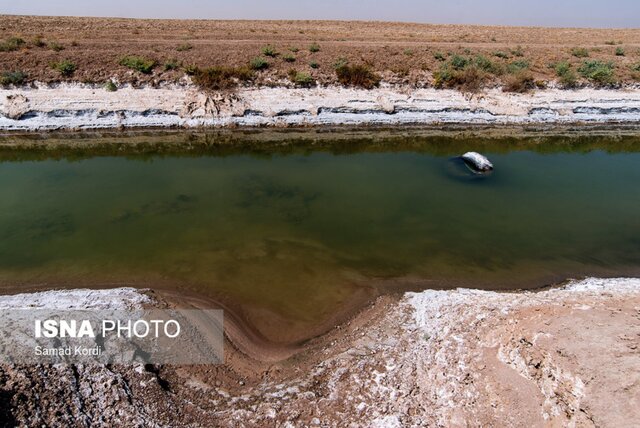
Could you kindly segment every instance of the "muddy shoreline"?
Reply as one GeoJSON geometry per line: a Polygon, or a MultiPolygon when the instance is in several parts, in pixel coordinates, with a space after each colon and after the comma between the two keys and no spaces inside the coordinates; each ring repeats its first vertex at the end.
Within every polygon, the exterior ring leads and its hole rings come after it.
{"type": "MultiPolygon", "coordinates": [[[[3,415],[6,421],[21,420],[32,424],[58,424],[72,421],[94,425],[125,424],[199,426],[228,426],[241,419],[245,426],[319,425],[324,426],[414,426],[472,422],[516,426],[540,426],[547,424],[594,426],[623,424],[638,417],[632,398],[638,395],[638,370],[640,280],[631,278],[589,279],[567,282],[546,291],[501,293],[465,289],[408,293],[400,299],[380,298],[345,323],[306,344],[296,355],[264,362],[245,355],[229,342],[224,366],[0,366],[3,415]]],[[[100,301],[120,301],[123,291],[107,291],[100,301]]],[[[29,302],[29,293],[13,299],[13,305],[29,302]]]]}

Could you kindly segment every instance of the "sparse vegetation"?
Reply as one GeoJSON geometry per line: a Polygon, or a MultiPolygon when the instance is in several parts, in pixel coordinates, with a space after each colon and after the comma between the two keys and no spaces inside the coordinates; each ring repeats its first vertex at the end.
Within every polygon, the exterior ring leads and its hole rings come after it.
{"type": "Polygon", "coordinates": [[[315,53],[320,51],[320,47],[317,43],[313,43],[309,46],[309,50],[311,53],[315,53]]]}
{"type": "Polygon", "coordinates": [[[403,51],[404,55],[408,56],[412,56],[414,55],[414,51],[411,49],[406,49],[403,51]]]}
{"type": "Polygon", "coordinates": [[[193,76],[193,82],[204,89],[216,91],[230,90],[238,86],[239,83],[251,81],[253,78],[253,71],[248,67],[239,67],[241,68],[219,66],[215,66],[204,69],[197,69],[193,76]]]}
{"type": "Polygon", "coordinates": [[[297,53],[299,50],[299,48],[295,47],[290,47],[289,50],[290,52],[297,53]]]}
{"type": "Polygon", "coordinates": [[[580,58],[584,58],[589,57],[589,49],[585,48],[576,47],[571,50],[571,54],[575,57],[580,58]]]}
{"type": "Polygon", "coordinates": [[[43,40],[42,36],[37,36],[35,37],[34,37],[31,43],[34,47],[43,48],[47,46],[47,43],[43,40]]]}
{"type": "Polygon", "coordinates": [[[59,52],[65,49],[65,47],[61,44],[57,42],[53,41],[48,43],[48,48],[56,52],[59,52]]]}
{"type": "Polygon", "coordinates": [[[298,71],[294,69],[290,69],[288,74],[289,78],[296,86],[303,87],[310,87],[315,85],[315,81],[311,75],[307,73],[298,71]]]}
{"type": "Polygon", "coordinates": [[[0,43],[0,52],[10,52],[15,51],[19,49],[24,45],[25,45],[25,41],[21,38],[17,37],[9,37],[0,43]]]}
{"type": "Polygon", "coordinates": [[[291,54],[286,54],[281,58],[286,62],[287,62],[291,63],[296,61],[296,59],[295,55],[291,54]]]}
{"type": "Polygon", "coordinates": [[[559,81],[562,86],[566,88],[572,88],[576,86],[577,82],[577,76],[571,65],[568,61],[562,61],[557,63],[553,67],[558,77],[559,77],[559,81]]]}
{"type": "Polygon", "coordinates": [[[275,48],[271,45],[267,45],[261,49],[261,51],[264,56],[271,57],[275,57],[279,54],[278,53],[275,48]]]}
{"type": "Polygon", "coordinates": [[[507,53],[503,51],[497,51],[493,53],[494,56],[503,59],[509,59],[510,57],[511,56],[507,53]]]}
{"type": "Polygon", "coordinates": [[[524,55],[524,51],[522,47],[518,45],[515,49],[511,49],[511,54],[514,56],[519,57],[523,57],[524,55]]]}
{"type": "Polygon", "coordinates": [[[367,66],[362,64],[352,65],[345,64],[336,68],[336,74],[339,82],[344,85],[364,88],[366,89],[370,89],[378,86],[381,78],[367,66]]]}
{"type": "Polygon", "coordinates": [[[446,59],[446,55],[441,52],[437,52],[435,53],[434,54],[434,59],[438,60],[439,61],[445,61],[446,59]]]}
{"type": "Polygon", "coordinates": [[[319,65],[317,61],[311,61],[309,64],[309,66],[313,69],[318,69],[319,67],[319,65]]]}
{"type": "Polygon", "coordinates": [[[177,59],[173,58],[171,59],[170,59],[165,62],[163,67],[164,71],[167,71],[176,70],[180,68],[181,64],[177,59]]]}
{"type": "Polygon", "coordinates": [[[513,73],[514,74],[519,72],[523,70],[529,69],[530,65],[530,63],[526,60],[517,60],[512,62],[508,65],[508,69],[509,73],[513,73]]]}
{"type": "Polygon", "coordinates": [[[147,59],[143,57],[137,56],[124,56],[119,62],[120,65],[124,66],[142,73],[145,74],[151,74],[151,73],[157,64],[155,60],[147,59]]]}
{"type": "Polygon", "coordinates": [[[63,60],[56,63],[52,63],[51,66],[56,70],[64,77],[70,77],[73,75],[77,68],[76,64],[69,60],[63,60]]]}
{"type": "Polygon", "coordinates": [[[346,58],[342,57],[341,57],[337,59],[334,64],[334,69],[337,69],[347,65],[348,64],[348,60],[346,58]]]}
{"type": "Polygon", "coordinates": [[[114,92],[118,89],[115,83],[111,80],[109,80],[105,85],[105,90],[109,92],[114,92]]]}
{"type": "Polygon", "coordinates": [[[618,56],[625,56],[625,50],[621,47],[617,47],[615,51],[615,55],[618,56]]]}
{"type": "Polygon", "coordinates": [[[181,52],[188,51],[192,49],[193,49],[193,45],[192,45],[188,43],[187,43],[179,45],[176,49],[176,51],[181,52]]]}
{"type": "Polygon", "coordinates": [[[2,86],[13,85],[17,86],[21,85],[25,82],[27,78],[27,74],[19,70],[15,71],[9,71],[0,73],[0,85],[2,86]]]}
{"type": "Polygon", "coordinates": [[[250,61],[250,65],[251,69],[256,70],[263,70],[268,68],[269,67],[269,63],[268,62],[265,58],[259,56],[254,58],[250,61]]]}
{"type": "Polygon", "coordinates": [[[514,73],[508,74],[504,79],[503,91],[508,92],[524,93],[535,88],[536,84],[534,79],[530,72],[524,69],[522,69],[514,73]]]}
{"type": "Polygon", "coordinates": [[[614,65],[610,62],[606,63],[598,60],[592,60],[590,61],[585,61],[578,70],[581,75],[592,82],[603,85],[615,83],[614,74],[614,65]]]}

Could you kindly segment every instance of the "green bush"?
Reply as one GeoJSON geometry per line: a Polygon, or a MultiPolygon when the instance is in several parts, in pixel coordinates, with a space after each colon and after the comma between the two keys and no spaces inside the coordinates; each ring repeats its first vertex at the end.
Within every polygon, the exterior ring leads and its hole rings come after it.
{"type": "Polygon", "coordinates": [[[378,86],[381,80],[379,76],[375,73],[366,65],[353,65],[351,66],[346,64],[336,68],[336,74],[339,82],[344,85],[364,88],[366,89],[370,89],[378,86]]]}
{"type": "Polygon", "coordinates": [[[486,57],[482,55],[478,55],[474,58],[473,63],[481,70],[493,74],[499,75],[503,73],[503,69],[500,65],[493,62],[486,57]]]}
{"type": "Polygon", "coordinates": [[[193,45],[192,45],[188,43],[187,43],[179,45],[176,49],[176,51],[181,52],[188,51],[192,49],[193,49],[193,45]]]}
{"type": "Polygon", "coordinates": [[[13,85],[17,86],[21,85],[25,82],[27,78],[27,74],[23,72],[18,70],[19,71],[12,71],[2,72],[0,75],[0,85],[2,86],[13,85]]]}
{"type": "Polygon", "coordinates": [[[614,66],[612,62],[607,63],[597,60],[590,61],[585,61],[577,71],[584,77],[598,84],[609,84],[614,83],[614,66]]]}
{"type": "Polygon", "coordinates": [[[275,57],[279,54],[278,53],[273,46],[269,45],[268,45],[264,47],[263,47],[261,51],[263,55],[267,56],[268,57],[275,57]]]}
{"type": "Polygon", "coordinates": [[[333,65],[336,70],[347,65],[348,65],[348,61],[346,58],[342,57],[341,57],[337,59],[333,65]]]}
{"type": "Polygon", "coordinates": [[[205,89],[212,90],[227,90],[235,88],[240,82],[245,82],[253,80],[253,71],[248,67],[242,67],[238,68],[221,66],[215,66],[204,69],[197,69],[193,76],[193,81],[199,86],[205,89]]]}
{"type": "Polygon", "coordinates": [[[165,62],[163,67],[164,71],[177,70],[181,66],[180,62],[177,59],[173,58],[171,59],[170,59],[165,62]]]}
{"type": "Polygon", "coordinates": [[[156,61],[137,56],[124,56],[119,62],[120,65],[124,66],[142,73],[145,74],[151,74],[153,68],[157,65],[156,61]]]}
{"type": "Polygon", "coordinates": [[[309,50],[311,53],[315,53],[320,51],[320,46],[316,43],[314,43],[309,46],[309,50]]]}
{"type": "Polygon", "coordinates": [[[318,69],[319,67],[319,65],[317,61],[311,61],[309,64],[309,66],[313,69],[318,69]]]}
{"type": "Polygon", "coordinates": [[[64,60],[59,62],[51,64],[51,67],[58,71],[61,75],[65,77],[69,77],[73,75],[77,68],[76,64],[68,60],[64,60]]]}
{"type": "Polygon", "coordinates": [[[198,71],[198,67],[195,65],[191,64],[184,67],[184,70],[187,75],[192,76],[198,71]]]}
{"type": "Polygon", "coordinates": [[[625,56],[625,50],[621,47],[617,47],[615,51],[615,55],[618,56],[625,56]]]}
{"type": "Polygon", "coordinates": [[[290,47],[289,50],[291,52],[296,53],[300,50],[296,47],[290,47]]]}
{"type": "Polygon", "coordinates": [[[113,81],[109,80],[105,85],[105,90],[109,92],[114,92],[118,89],[116,85],[113,81]]]}
{"type": "Polygon", "coordinates": [[[254,70],[263,70],[268,68],[269,67],[269,63],[264,58],[259,56],[252,59],[250,63],[250,67],[254,70]]]}
{"type": "Polygon", "coordinates": [[[462,70],[467,67],[470,63],[470,60],[466,57],[465,57],[458,55],[454,55],[449,62],[450,62],[451,67],[455,70],[462,70]]]}
{"type": "Polygon", "coordinates": [[[287,62],[291,63],[296,61],[296,57],[292,54],[286,54],[281,58],[286,62],[287,62]]]}
{"type": "Polygon", "coordinates": [[[577,76],[572,67],[570,63],[566,61],[562,61],[557,63],[553,67],[559,79],[561,85],[566,88],[571,88],[576,86],[577,82],[577,76]]]}
{"type": "Polygon", "coordinates": [[[510,57],[511,56],[507,53],[502,51],[497,51],[493,53],[494,56],[503,59],[509,59],[510,57]]]}
{"type": "Polygon", "coordinates": [[[294,69],[289,71],[289,79],[298,86],[303,87],[310,87],[315,85],[315,81],[312,76],[307,73],[303,72],[299,72],[294,69]]]}
{"type": "Polygon", "coordinates": [[[530,65],[530,63],[526,60],[517,60],[512,62],[508,65],[508,69],[509,73],[517,73],[523,70],[529,69],[530,65]]]}
{"type": "Polygon", "coordinates": [[[435,54],[434,52],[434,59],[435,59],[439,61],[445,61],[446,59],[446,55],[440,52],[436,52],[435,54]]]}
{"type": "Polygon", "coordinates": [[[581,58],[589,57],[589,50],[586,48],[573,48],[571,51],[571,52],[574,57],[581,58]]]}
{"type": "Polygon", "coordinates": [[[16,37],[11,37],[6,39],[2,42],[0,44],[0,52],[10,52],[15,51],[21,48],[25,43],[25,42],[22,38],[16,37]]]}
{"type": "Polygon", "coordinates": [[[636,63],[635,65],[631,66],[632,70],[636,72],[640,72],[640,62],[636,63]]]}
{"type": "Polygon", "coordinates": [[[469,64],[462,69],[456,69],[452,67],[450,63],[441,65],[439,72],[434,73],[435,80],[433,85],[437,88],[457,88],[465,92],[476,92],[482,88],[487,78],[487,73],[480,69],[474,64],[469,64]]]}

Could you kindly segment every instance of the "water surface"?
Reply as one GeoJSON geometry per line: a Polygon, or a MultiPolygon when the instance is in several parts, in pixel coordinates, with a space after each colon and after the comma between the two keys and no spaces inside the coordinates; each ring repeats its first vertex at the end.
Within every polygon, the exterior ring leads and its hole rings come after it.
{"type": "Polygon", "coordinates": [[[191,290],[226,299],[260,314],[262,310],[296,326],[310,325],[329,318],[361,288],[446,287],[462,286],[497,289],[536,287],[569,276],[626,274],[640,271],[640,144],[636,138],[623,144],[607,137],[563,145],[551,140],[516,145],[503,141],[458,140],[450,147],[427,137],[410,142],[400,137],[378,149],[351,150],[347,140],[318,150],[306,145],[268,151],[236,150],[153,155],[84,152],[81,157],[3,153],[0,168],[0,281],[5,288],[19,283],[31,287],[132,284],[191,290]],[[455,154],[474,149],[483,151],[495,164],[495,173],[482,179],[471,176],[452,159],[455,154]]]}

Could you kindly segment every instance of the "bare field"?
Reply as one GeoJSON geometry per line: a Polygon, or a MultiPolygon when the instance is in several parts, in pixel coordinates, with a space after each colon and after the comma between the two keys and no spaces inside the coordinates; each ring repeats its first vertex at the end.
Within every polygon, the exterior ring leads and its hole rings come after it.
{"type": "Polygon", "coordinates": [[[363,64],[380,76],[385,83],[433,86],[444,67],[450,66],[455,55],[469,59],[469,64],[477,64],[486,75],[483,86],[494,86],[509,82],[513,75],[524,71],[537,85],[558,80],[559,73],[552,65],[566,60],[579,85],[589,83],[631,83],[640,79],[640,29],[564,29],[412,24],[406,23],[326,21],[227,21],[205,20],[150,20],[98,18],[0,16],[0,73],[22,71],[26,75],[24,82],[78,81],[88,83],[104,83],[113,78],[117,83],[156,84],[181,81],[188,69],[216,66],[245,67],[256,57],[262,57],[268,64],[267,68],[252,71],[251,83],[261,85],[286,85],[292,70],[306,74],[319,84],[337,84],[336,63],[363,64]],[[611,62],[611,74],[605,82],[593,81],[578,70],[586,61],[611,62]],[[119,63],[125,55],[134,55],[157,63],[149,74],[132,70],[119,63]],[[73,71],[65,73],[52,66],[66,60],[74,64],[73,71]],[[269,44],[274,48],[274,56],[263,53],[263,48],[269,44]]]}

